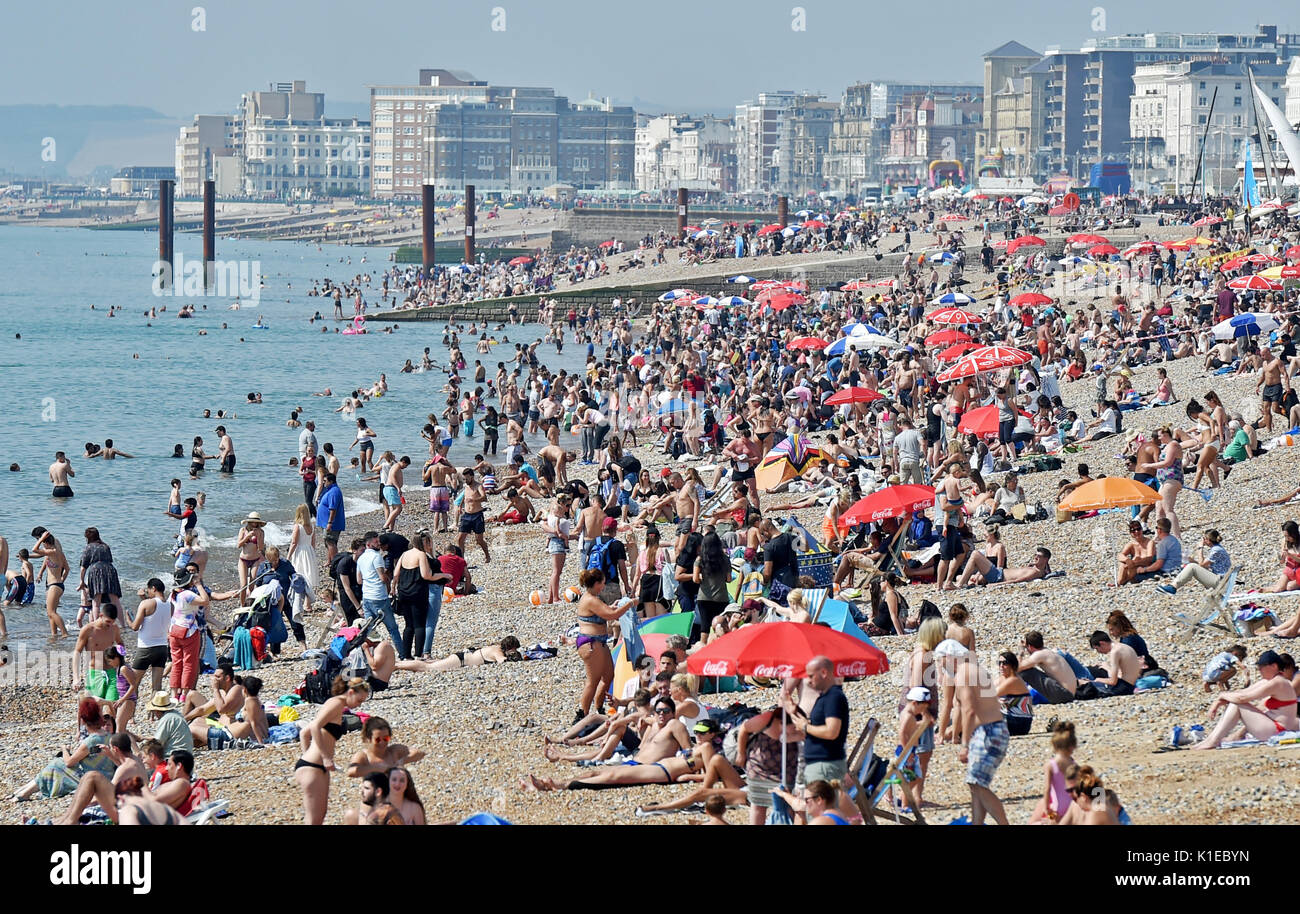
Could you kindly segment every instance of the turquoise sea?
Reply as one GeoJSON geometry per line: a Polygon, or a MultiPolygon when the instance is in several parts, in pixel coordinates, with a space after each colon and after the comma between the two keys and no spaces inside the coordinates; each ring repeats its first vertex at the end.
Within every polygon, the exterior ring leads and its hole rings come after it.
{"type": "MultiPolygon", "coordinates": [[[[314,280],[328,277],[339,283],[369,271],[375,280],[366,298],[372,308],[379,297],[379,273],[389,266],[387,250],[217,239],[217,258],[261,263],[260,301],[229,310],[233,297],[171,298],[152,294],[157,234],[0,225],[0,532],[10,543],[12,569],[37,524],[54,531],[76,569],[86,526],[97,526],[113,552],[127,599],[146,579],[171,568],[170,549],[179,525],[164,515],[171,478],[182,478],[182,496],[208,495],[199,526],[210,548],[232,545],[241,518],[254,509],[269,521],[268,539],[286,541],[294,506],[302,501],[300,478],[286,463],[297,453],[298,430],[284,426],[291,410],[301,405],[316,423],[319,442],[332,441],[344,467],[340,480],[349,514],[377,507],[375,484],[361,484],[347,468],[355,421],[334,412],[343,394],[386,373],[391,391],[359,411],[379,433],[375,448],[412,456],[416,476],[428,450],[419,433],[427,414],[445,406],[444,373],[398,374],[406,358],[418,365],[426,345],[437,363],[446,363],[442,323],[403,323],[394,334],[338,335],[333,321],[307,323],[317,309],[330,318],[333,300],[305,295],[314,280]],[[236,445],[237,472],[229,479],[210,468],[197,483],[188,479],[190,444],[200,434],[210,455],[217,451],[216,425],[225,424],[236,445]],[[67,451],[75,470],[74,499],[51,499],[47,471],[56,450],[67,451]],[[108,439],[136,459],[83,460],[84,444],[108,439]],[[235,411],[235,420],[202,419],[203,409],[235,411]],[[176,319],[176,310],[187,301],[197,305],[195,319],[176,319]],[[250,391],[262,392],[263,405],[244,404],[250,391]],[[174,445],[182,444],[187,459],[171,459],[174,445]],[[269,330],[250,330],[261,314],[269,330]],[[123,306],[117,317],[108,317],[109,305],[123,306]],[[311,396],[329,386],[334,398],[311,396]],[[145,311],[165,307],[154,319],[145,311]]],[[[42,589],[32,607],[8,612],[10,635],[45,632],[42,589]]],[[[551,368],[580,368],[586,349],[570,344],[558,358],[550,345],[538,353],[551,368]]],[[[539,339],[542,326],[525,324],[496,332],[512,341],[497,347],[501,360],[513,353],[513,343],[539,339]]],[[[188,260],[202,257],[199,235],[177,234],[174,249],[188,260]]],[[[459,439],[450,456],[460,464],[469,463],[482,439],[459,439]]],[[[225,584],[235,573],[218,551],[208,579],[225,584]]],[[[71,585],[60,612],[75,615],[76,589],[71,585]]],[[[461,341],[472,373],[473,339],[461,341]]],[[[482,356],[491,378],[498,356],[482,356]]]]}

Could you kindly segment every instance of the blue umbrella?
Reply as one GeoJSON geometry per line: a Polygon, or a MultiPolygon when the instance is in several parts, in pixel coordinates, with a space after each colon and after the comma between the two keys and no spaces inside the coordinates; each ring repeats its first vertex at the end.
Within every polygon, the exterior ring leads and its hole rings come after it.
{"type": "Polygon", "coordinates": [[[756,281],[756,279],[742,274],[728,279],[725,282],[732,283],[752,283],[756,281]]]}
{"type": "Polygon", "coordinates": [[[1213,326],[1213,335],[1215,339],[1223,340],[1258,335],[1277,329],[1280,325],[1275,317],[1268,313],[1245,312],[1237,315],[1213,326]]]}
{"type": "Polygon", "coordinates": [[[711,229],[703,229],[695,233],[692,237],[697,240],[705,239],[719,236],[720,233],[711,229]]]}
{"type": "Polygon", "coordinates": [[[931,254],[928,262],[950,262],[955,260],[956,258],[954,254],[947,251],[931,254]]]}
{"type": "Polygon", "coordinates": [[[693,304],[703,306],[711,307],[718,304],[719,300],[711,296],[705,296],[694,299],[693,304]]]}
{"type": "Polygon", "coordinates": [[[717,304],[721,306],[742,307],[751,305],[752,301],[740,296],[729,296],[717,300],[717,304]]]}
{"type": "Polygon", "coordinates": [[[970,296],[963,293],[953,293],[949,292],[933,300],[931,304],[942,305],[962,305],[974,303],[975,299],[970,296]]]}
{"type": "Polygon", "coordinates": [[[660,416],[665,415],[685,412],[689,410],[689,405],[686,401],[675,398],[664,403],[659,409],[658,413],[660,416]]]}
{"type": "Polygon", "coordinates": [[[854,323],[844,326],[841,331],[844,336],[857,336],[865,334],[879,334],[880,332],[877,328],[865,323],[854,323]]]}

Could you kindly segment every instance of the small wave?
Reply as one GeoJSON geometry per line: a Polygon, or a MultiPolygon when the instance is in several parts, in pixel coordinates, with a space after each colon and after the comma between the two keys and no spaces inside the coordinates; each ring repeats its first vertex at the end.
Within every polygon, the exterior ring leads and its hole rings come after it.
{"type": "MultiPolygon", "coordinates": [[[[266,544],[271,545],[283,546],[288,544],[290,540],[292,529],[291,525],[287,527],[269,521],[263,528],[264,537],[266,544]]],[[[238,533],[228,537],[217,537],[206,540],[200,540],[208,548],[236,548],[238,533]]]]}
{"type": "Polygon", "coordinates": [[[344,510],[345,516],[350,515],[356,515],[378,511],[382,510],[382,506],[379,502],[353,496],[353,497],[344,496],[344,510]]]}

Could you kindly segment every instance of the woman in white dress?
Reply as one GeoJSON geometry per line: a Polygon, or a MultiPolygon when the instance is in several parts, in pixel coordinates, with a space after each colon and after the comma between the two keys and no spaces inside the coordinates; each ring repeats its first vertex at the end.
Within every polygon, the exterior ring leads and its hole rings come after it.
{"type": "Polygon", "coordinates": [[[289,545],[289,560],[296,573],[306,580],[308,588],[306,593],[300,594],[294,592],[290,595],[293,603],[292,615],[295,620],[301,620],[302,614],[308,607],[311,597],[318,585],[319,577],[317,558],[315,553],[316,545],[316,530],[310,508],[305,504],[300,504],[296,510],[293,528],[289,545]]]}

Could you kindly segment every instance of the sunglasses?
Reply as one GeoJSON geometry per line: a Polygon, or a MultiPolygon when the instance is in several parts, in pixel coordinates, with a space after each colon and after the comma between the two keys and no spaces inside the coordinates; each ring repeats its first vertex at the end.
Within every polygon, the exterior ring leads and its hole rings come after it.
{"type": "Polygon", "coordinates": [[[654,709],[656,714],[669,714],[674,713],[672,709],[665,707],[658,707],[654,709]]]}

